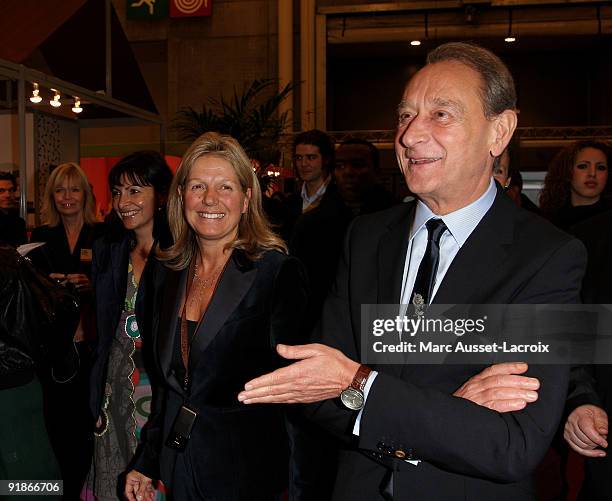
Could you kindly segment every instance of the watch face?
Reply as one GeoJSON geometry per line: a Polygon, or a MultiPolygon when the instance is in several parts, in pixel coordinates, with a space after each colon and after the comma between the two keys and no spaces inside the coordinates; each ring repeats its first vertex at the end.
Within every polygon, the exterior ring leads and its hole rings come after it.
{"type": "Polygon", "coordinates": [[[364,397],[362,392],[353,388],[348,388],[341,392],[340,398],[343,404],[348,408],[352,410],[359,410],[363,407],[364,403],[364,397]]]}

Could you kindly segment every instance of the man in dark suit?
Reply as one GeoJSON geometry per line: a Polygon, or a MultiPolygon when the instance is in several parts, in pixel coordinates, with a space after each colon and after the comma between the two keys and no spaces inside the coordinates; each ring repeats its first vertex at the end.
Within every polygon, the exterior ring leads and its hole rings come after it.
{"type": "MultiPolygon", "coordinates": [[[[572,369],[567,407],[569,414],[564,429],[564,437],[572,449],[587,458],[585,462],[585,476],[579,499],[593,501],[612,500],[612,462],[607,452],[608,442],[609,416],[612,412],[612,365],[578,366],[572,369]]],[[[612,304],[612,234],[609,230],[612,226],[612,211],[608,211],[586,220],[572,228],[572,233],[585,244],[588,254],[588,264],[583,283],[582,296],[584,302],[590,304],[612,304]]]]}
{"type": "Polygon", "coordinates": [[[483,369],[476,365],[360,365],[365,346],[361,346],[361,305],[366,304],[447,304],[576,303],[585,264],[584,246],[537,217],[518,208],[492,181],[493,161],[506,147],[517,125],[516,100],[512,77],[502,61],[486,50],[464,42],[441,45],[428,56],[426,65],[408,82],[400,106],[395,152],[409,188],[418,201],[357,219],[349,228],[336,282],[326,302],[319,329],[321,344],[278,348],[280,355],[299,362],[247,383],[238,399],[246,403],[271,402],[320,402],[312,408],[312,416],[353,442],[342,454],[334,495],[335,500],[517,500],[536,499],[531,476],[550,444],[562,414],[567,387],[568,369],[551,365],[530,368],[528,374],[540,381],[539,395],[532,391],[538,383],[528,377],[521,389],[488,393],[491,372],[501,370],[511,382],[520,368],[510,365],[483,369]],[[505,404],[500,408],[493,402],[501,395],[505,404]]]}

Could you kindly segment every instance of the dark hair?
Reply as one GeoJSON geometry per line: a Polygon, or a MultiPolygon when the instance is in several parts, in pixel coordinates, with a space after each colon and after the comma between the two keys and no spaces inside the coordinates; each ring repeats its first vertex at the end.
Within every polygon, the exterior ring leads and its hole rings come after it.
{"type": "Polygon", "coordinates": [[[380,168],[380,156],[378,148],[372,143],[364,139],[360,138],[352,137],[347,137],[340,145],[340,147],[344,146],[353,145],[362,145],[368,148],[374,169],[377,170],[380,168]]]}
{"type": "Polygon", "coordinates": [[[0,180],[9,181],[11,181],[13,185],[13,188],[17,189],[17,183],[16,178],[12,173],[8,172],[0,171],[0,180]]]}
{"type": "Polygon", "coordinates": [[[518,191],[522,191],[523,185],[523,179],[520,170],[516,169],[514,171],[513,169],[510,178],[509,188],[515,187],[515,186],[520,190],[518,191]]]}
{"type": "MultiPolygon", "coordinates": [[[[123,158],[111,169],[108,175],[108,183],[111,190],[116,186],[120,186],[122,178],[133,184],[141,186],[150,186],[154,188],[157,208],[154,219],[153,237],[159,241],[161,248],[169,247],[172,241],[167,219],[165,207],[173,175],[171,170],[161,154],[155,151],[138,151],[123,158]]],[[[113,211],[107,219],[113,229],[118,230],[117,222],[123,226],[113,211]]]]}
{"type": "Polygon", "coordinates": [[[129,182],[141,186],[152,186],[155,190],[156,195],[162,195],[167,196],[168,192],[173,176],[172,172],[161,154],[155,151],[140,151],[131,154],[121,159],[111,170],[108,175],[109,189],[121,185],[121,178],[123,177],[129,182]]]}
{"type": "Polygon", "coordinates": [[[451,42],[439,46],[428,54],[426,64],[432,64],[447,61],[454,61],[464,64],[478,73],[482,81],[482,86],[480,90],[482,104],[485,116],[490,119],[506,110],[516,110],[516,93],[513,78],[507,67],[500,58],[488,50],[471,43],[459,42],[451,42]]]}
{"type": "Polygon", "coordinates": [[[307,144],[317,146],[323,159],[323,167],[325,171],[329,173],[334,169],[335,163],[335,155],[334,144],[330,137],[323,131],[317,129],[313,129],[299,133],[295,136],[293,144],[293,154],[295,155],[297,145],[302,144],[307,144]]]}
{"type": "MultiPolygon", "coordinates": [[[[571,184],[573,177],[573,170],[576,157],[578,153],[586,148],[593,148],[599,150],[604,154],[609,166],[612,161],[612,148],[608,143],[594,140],[582,140],[571,144],[560,150],[556,155],[550,164],[544,182],[544,186],[540,195],[540,207],[542,211],[549,215],[568,204],[571,198],[571,184]]],[[[612,191],[612,183],[609,179],[601,195],[602,197],[609,198],[612,191]]]]}

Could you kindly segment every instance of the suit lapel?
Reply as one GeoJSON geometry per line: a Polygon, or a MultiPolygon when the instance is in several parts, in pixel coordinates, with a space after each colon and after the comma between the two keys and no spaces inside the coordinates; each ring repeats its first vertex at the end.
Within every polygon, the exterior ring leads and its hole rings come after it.
{"type": "MultiPolygon", "coordinates": [[[[410,230],[415,212],[415,204],[413,203],[394,221],[389,223],[387,231],[381,237],[378,244],[377,304],[399,304],[403,278],[403,273],[408,245],[410,230]]],[[[388,365],[384,370],[400,377],[402,370],[402,365],[388,365]]],[[[379,316],[377,313],[374,317],[383,317],[382,312],[379,316]]]]}
{"type": "Polygon", "coordinates": [[[377,304],[397,304],[400,299],[404,267],[411,225],[414,217],[415,205],[411,204],[401,216],[396,220],[390,223],[387,230],[380,239],[378,245],[378,277],[377,304]]]}
{"type": "MultiPolygon", "coordinates": [[[[190,351],[190,372],[194,371],[202,354],[214,339],[230,316],[236,309],[251,287],[255,279],[257,272],[252,263],[240,250],[234,250],[220,279],[216,290],[200,324],[190,351]]],[[[194,377],[194,386],[198,384],[194,377]]]]}
{"type": "Polygon", "coordinates": [[[437,304],[468,304],[481,302],[479,291],[483,290],[488,276],[497,276],[494,272],[505,259],[508,253],[509,246],[512,244],[514,231],[513,202],[499,189],[493,204],[456,255],[439,287],[432,303],[437,304]]]}
{"type": "Polygon", "coordinates": [[[116,300],[122,303],[127,290],[127,276],[129,257],[128,241],[126,237],[123,240],[110,243],[110,259],[113,281],[113,288],[116,300]]]}
{"type": "MultiPolygon", "coordinates": [[[[64,226],[62,222],[50,230],[54,233],[53,234],[52,238],[53,242],[51,245],[57,246],[57,248],[61,249],[63,255],[67,256],[71,256],[72,254],[70,251],[69,243],[64,226]]],[[[77,244],[78,247],[78,241],[77,244]]]]}
{"type": "Polygon", "coordinates": [[[160,314],[158,328],[153,330],[159,333],[157,341],[159,357],[158,362],[163,376],[170,386],[172,386],[178,393],[183,393],[183,389],[177,380],[170,372],[174,344],[177,331],[179,310],[184,293],[188,270],[178,271],[167,271],[166,278],[163,288],[162,302],[160,306],[160,314]]]}

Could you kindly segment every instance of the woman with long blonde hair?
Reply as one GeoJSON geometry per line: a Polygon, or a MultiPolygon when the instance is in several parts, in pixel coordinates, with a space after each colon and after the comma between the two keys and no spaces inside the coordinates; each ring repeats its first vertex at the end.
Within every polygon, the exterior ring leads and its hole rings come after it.
{"type": "Polygon", "coordinates": [[[61,384],[51,381],[45,384],[47,424],[50,436],[64,479],[64,493],[67,499],[76,499],[86,475],[91,451],[90,429],[91,425],[88,409],[88,384],[91,365],[91,355],[95,334],[91,280],[92,249],[94,240],[102,235],[103,227],[95,218],[93,194],[87,177],[78,164],[71,162],[59,165],[51,172],[44,191],[42,210],[42,218],[45,224],[34,229],[30,241],[45,243],[28,255],[36,267],[53,279],[75,290],[80,299],[81,319],[74,338],[81,361],[79,371],[72,380],[61,384]]]}
{"type": "Polygon", "coordinates": [[[266,370],[279,367],[283,361],[275,350],[277,343],[298,342],[307,295],[303,269],[300,263],[287,255],[285,245],[272,231],[263,213],[260,187],[246,154],[232,137],[207,132],[194,142],[184,156],[171,187],[168,203],[168,217],[175,244],[159,256],[166,264],[155,273],[154,302],[147,307],[151,314],[152,336],[159,372],[154,394],[155,405],[148,423],[146,442],[127,477],[125,494],[130,501],[152,499],[154,480],[162,480],[175,500],[222,499],[229,501],[273,501],[286,489],[288,481],[288,439],[283,409],[272,406],[243,406],[236,397],[247,380],[266,370]]]}

